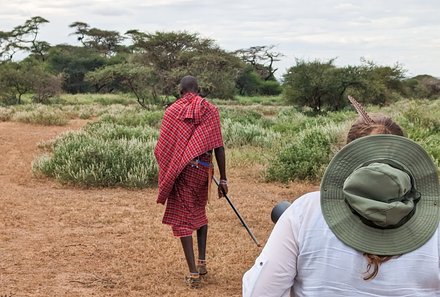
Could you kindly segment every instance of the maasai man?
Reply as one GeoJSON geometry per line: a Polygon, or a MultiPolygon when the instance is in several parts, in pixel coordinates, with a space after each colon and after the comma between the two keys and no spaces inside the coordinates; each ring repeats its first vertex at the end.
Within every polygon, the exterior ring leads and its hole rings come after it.
{"type": "Polygon", "coordinates": [[[180,239],[188,266],[190,274],[185,278],[190,287],[195,288],[201,285],[201,276],[206,275],[206,247],[208,224],[205,207],[207,203],[213,170],[212,159],[212,151],[214,151],[219,170],[220,180],[218,190],[219,198],[223,196],[222,191],[228,193],[225,163],[225,154],[221,132],[219,112],[215,106],[198,95],[199,88],[196,78],[192,76],[184,76],[180,83],[180,93],[182,97],[168,107],[165,112],[161,125],[160,134],[155,150],[155,154],[159,167],[159,191],[157,203],[167,204],[162,222],[171,226],[174,235],[180,239]],[[196,265],[194,254],[192,233],[197,230],[198,260],[196,265]]]}

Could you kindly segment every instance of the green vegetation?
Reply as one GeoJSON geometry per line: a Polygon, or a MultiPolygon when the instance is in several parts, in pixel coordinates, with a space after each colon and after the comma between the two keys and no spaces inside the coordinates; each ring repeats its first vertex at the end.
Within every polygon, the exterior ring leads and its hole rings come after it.
{"type": "Polygon", "coordinates": [[[276,180],[284,182],[292,180],[315,180],[322,175],[325,165],[331,160],[331,147],[337,138],[335,135],[325,133],[318,128],[314,129],[309,129],[299,135],[294,142],[289,144],[281,150],[269,167],[268,170],[267,178],[272,181],[276,180]]]}
{"type": "Polygon", "coordinates": [[[69,27],[82,46],[76,46],[65,44],[51,45],[39,38],[40,27],[48,23],[46,19],[36,16],[15,27],[10,31],[0,31],[0,105],[21,104],[21,97],[27,93],[31,93],[35,103],[44,103],[57,98],[61,91],[69,94],[102,93],[131,93],[142,106],[149,108],[153,105],[168,103],[179,95],[177,84],[183,76],[189,74],[198,77],[201,93],[212,98],[233,99],[235,95],[279,95],[283,89],[274,76],[277,69],[274,64],[282,54],[274,51],[274,46],[258,46],[230,52],[221,49],[214,40],[202,37],[198,34],[184,31],[174,32],[142,32],[135,29],[129,30],[123,34],[113,31],[94,28],[83,22],[74,22],[69,27]],[[19,62],[13,62],[17,52],[27,54],[26,58],[19,62]]]}
{"type": "Polygon", "coordinates": [[[432,156],[438,167],[440,167],[440,104],[439,100],[433,101],[424,100],[426,101],[411,102],[407,102],[407,107],[402,113],[400,118],[398,119],[402,126],[406,132],[408,137],[414,140],[423,146],[432,156]]]}
{"type": "MultiPolygon", "coordinates": [[[[287,182],[293,180],[319,181],[326,166],[335,153],[344,145],[347,131],[357,116],[352,109],[316,115],[312,113],[303,112],[291,107],[275,105],[271,106],[257,104],[253,105],[220,106],[224,139],[227,150],[228,166],[256,166],[261,169],[261,178],[270,181],[287,182]]],[[[81,131],[68,133],[41,145],[45,153],[35,160],[33,167],[36,174],[43,174],[57,179],[62,182],[90,186],[146,187],[155,185],[157,177],[157,167],[153,154],[153,149],[158,135],[163,109],[145,110],[136,105],[105,105],[91,112],[98,116],[81,131]]],[[[402,100],[388,107],[367,106],[369,113],[383,113],[389,115],[404,128],[408,137],[421,144],[432,156],[436,163],[440,168],[440,100],[402,100]]],[[[11,114],[8,108],[0,108],[0,118],[12,118],[17,111],[11,114]]],[[[66,105],[59,108],[66,113],[68,108],[79,106],[66,105]]],[[[84,108],[96,108],[97,104],[87,104],[84,108]]]]}
{"type": "Polygon", "coordinates": [[[370,61],[364,61],[363,65],[357,66],[335,67],[333,58],[325,63],[317,60],[310,62],[299,60],[296,61],[296,65],[290,68],[284,76],[284,95],[289,102],[299,107],[308,107],[317,112],[328,110],[335,111],[340,110],[345,107],[348,103],[345,99],[347,95],[353,95],[362,99],[361,101],[377,105],[386,105],[394,101],[396,94],[403,94],[403,84],[402,82],[404,71],[398,64],[392,67],[386,66],[379,66],[370,61]]]}
{"type": "MultiPolygon", "coordinates": [[[[297,59],[284,75],[282,85],[275,77],[277,69],[275,64],[284,54],[277,52],[274,45],[260,45],[228,52],[218,46],[214,40],[202,37],[197,33],[185,32],[143,32],[133,29],[123,33],[91,27],[85,22],[74,22],[69,27],[82,45],[76,46],[65,44],[52,45],[39,39],[39,28],[50,21],[36,15],[10,31],[0,31],[0,105],[22,104],[24,96],[30,94],[32,102],[48,104],[58,102],[61,94],[130,94],[134,100],[147,109],[172,102],[179,95],[177,86],[182,76],[190,74],[198,77],[201,94],[206,97],[217,98],[241,104],[255,104],[243,96],[264,96],[260,103],[272,105],[281,93],[283,101],[299,109],[308,108],[315,112],[338,111],[346,107],[347,103],[345,99],[348,94],[355,96],[363,103],[386,106],[402,98],[433,99],[440,97],[440,79],[426,74],[409,78],[405,77],[406,70],[398,64],[391,66],[378,65],[372,61],[361,59],[361,65],[337,67],[334,59],[323,61],[316,60],[308,61],[297,59]],[[13,57],[19,52],[28,55],[24,60],[15,62],[13,57]]],[[[121,100],[118,104],[126,104],[127,100],[121,100]]]]}
{"type": "Polygon", "coordinates": [[[157,181],[157,165],[155,161],[153,152],[158,134],[156,129],[140,126],[132,127],[104,122],[98,122],[87,125],[82,131],[68,133],[61,136],[49,145],[52,149],[52,154],[39,156],[33,163],[34,172],[54,178],[63,183],[70,183],[88,186],[109,186],[144,187],[154,185],[157,181]]]}

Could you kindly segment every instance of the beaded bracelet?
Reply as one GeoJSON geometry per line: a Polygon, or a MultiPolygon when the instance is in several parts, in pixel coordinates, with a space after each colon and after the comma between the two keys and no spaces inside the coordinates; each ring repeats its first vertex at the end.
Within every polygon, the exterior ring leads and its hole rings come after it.
{"type": "Polygon", "coordinates": [[[225,185],[229,184],[228,183],[226,179],[221,179],[220,182],[220,184],[225,185]]]}

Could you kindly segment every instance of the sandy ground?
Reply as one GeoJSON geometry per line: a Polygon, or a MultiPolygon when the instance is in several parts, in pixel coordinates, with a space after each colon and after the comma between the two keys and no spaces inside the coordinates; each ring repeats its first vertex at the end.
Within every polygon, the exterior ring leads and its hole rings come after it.
{"type": "MultiPolygon", "coordinates": [[[[0,296],[213,296],[241,296],[241,279],[243,274],[251,265],[261,250],[255,245],[225,200],[212,199],[208,206],[209,226],[207,254],[209,276],[201,289],[190,289],[182,282],[187,269],[179,241],[172,236],[170,228],[161,224],[163,206],[155,203],[157,189],[129,190],[119,188],[91,189],[62,185],[54,181],[33,176],[31,169],[32,160],[41,152],[37,146],[39,142],[51,139],[64,131],[80,128],[87,123],[82,120],[73,120],[67,126],[59,127],[40,126],[9,122],[0,122],[0,296]]],[[[264,244],[273,226],[270,217],[270,212],[275,204],[283,200],[291,200],[308,191],[317,189],[317,185],[263,183],[258,177],[260,173],[258,168],[233,168],[229,169],[230,197],[260,242],[264,244]]]]}

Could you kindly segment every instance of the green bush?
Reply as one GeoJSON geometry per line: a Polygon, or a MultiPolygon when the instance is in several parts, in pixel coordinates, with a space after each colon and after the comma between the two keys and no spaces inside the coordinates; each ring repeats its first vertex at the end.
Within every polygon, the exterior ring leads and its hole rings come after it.
{"type": "Polygon", "coordinates": [[[280,95],[282,92],[282,88],[279,82],[274,80],[267,80],[269,81],[264,81],[261,83],[259,93],[262,95],[266,95],[273,96],[280,95]]]}
{"type": "Polygon", "coordinates": [[[41,156],[33,162],[33,169],[36,174],[41,173],[47,176],[52,177],[64,183],[70,183],[88,186],[106,186],[143,187],[155,185],[157,181],[158,168],[153,153],[158,133],[155,129],[148,127],[128,127],[111,123],[99,122],[89,125],[78,132],[70,132],[59,137],[53,144],[53,151],[50,156],[46,155],[41,156]]]}
{"type": "Polygon", "coordinates": [[[266,177],[270,181],[277,181],[286,182],[294,180],[316,180],[321,176],[325,168],[332,156],[332,146],[336,141],[337,137],[328,134],[318,128],[310,129],[298,137],[296,141],[288,145],[276,156],[274,161],[269,166],[266,177]]]}

